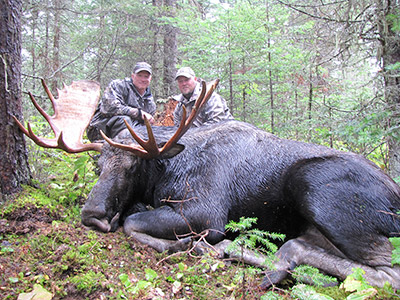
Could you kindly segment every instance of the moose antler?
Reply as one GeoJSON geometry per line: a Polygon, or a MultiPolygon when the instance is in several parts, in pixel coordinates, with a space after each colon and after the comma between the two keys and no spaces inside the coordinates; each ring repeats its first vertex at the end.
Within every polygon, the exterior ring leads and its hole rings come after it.
{"type": "Polygon", "coordinates": [[[144,116],[145,123],[147,130],[149,140],[145,141],[138,136],[130,125],[125,121],[127,127],[133,137],[139,145],[133,144],[127,145],[114,142],[101,131],[103,137],[110,145],[133,153],[139,157],[146,159],[150,159],[155,158],[166,152],[172,148],[190,127],[202,108],[211,96],[219,82],[219,78],[207,84],[203,80],[201,83],[202,87],[201,92],[194,105],[188,118],[186,120],[186,109],[183,105],[183,115],[179,127],[173,136],[159,149],[149,122],[144,116]]]}
{"type": "Polygon", "coordinates": [[[102,143],[95,143],[83,144],[83,134],[93,115],[100,97],[100,84],[94,81],[84,80],[74,82],[69,86],[64,86],[63,90],[58,90],[59,98],[55,99],[42,78],[42,84],[46,92],[52,103],[54,115],[50,116],[40,107],[31,93],[29,95],[34,105],[47,121],[55,134],[55,138],[50,139],[46,138],[40,138],[34,134],[29,123],[27,129],[13,116],[14,119],[21,130],[38,145],[45,148],[58,148],[70,153],[75,153],[92,150],[101,152],[102,143]]]}

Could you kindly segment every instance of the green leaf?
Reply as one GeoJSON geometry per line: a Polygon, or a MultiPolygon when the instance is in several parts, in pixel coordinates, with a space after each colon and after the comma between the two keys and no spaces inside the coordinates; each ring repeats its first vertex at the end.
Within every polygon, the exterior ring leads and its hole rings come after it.
{"type": "Polygon", "coordinates": [[[132,284],[127,274],[121,274],[120,273],[119,278],[124,286],[126,287],[124,288],[130,288],[128,287],[132,286],[132,284]]]}
{"type": "Polygon", "coordinates": [[[389,240],[392,244],[394,248],[392,252],[392,259],[391,261],[392,265],[396,264],[400,265],[400,239],[399,237],[395,237],[393,238],[389,238],[389,240]]]}
{"type": "Polygon", "coordinates": [[[373,297],[377,294],[377,290],[373,288],[369,288],[356,293],[354,293],[350,295],[345,299],[348,300],[362,300],[373,299],[373,297]]]}
{"type": "Polygon", "coordinates": [[[400,68],[400,62],[396,62],[396,63],[388,65],[387,67],[386,65],[386,70],[390,71],[399,70],[400,68]]]}
{"type": "Polygon", "coordinates": [[[10,247],[2,247],[0,253],[4,254],[9,253],[15,252],[14,251],[14,249],[10,247]]]}
{"type": "Polygon", "coordinates": [[[142,280],[139,280],[136,285],[136,290],[144,290],[148,288],[151,284],[150,282],[142,280]]]}
{"type": "Polygon", "coordinates": [[[14,283],[20,282],[19,281],[19,279],[15,277],[10,277],[8,278],[9,282],[14,283]]]}
{"type": "Polygon", "coordinates": [[[145,276],[146,280],[150,281],[151,282],[158,277],[158,274],[153,270],[149,268],[145,269],[145,276]]]}
{"type": "Polygon", "coordinates": [[[187,265],[181,262],[178,264],[179,271],[180,270],[181,271],[185,271],[187,269],[187,265]]]}
{"type": "Polygon", "coordinates": [[[330,296],[319,293],[312,287],[304,284],[300,284],[293,287],[291,292],[291,296],[297,298],[301,300],[334,300],[334,298],[330,297],[330,296]]]}
{"type": "Polygon", "coordinates": [[[344,289],[345,291],[350,292],[358,291],[362,289],[362,282],[358,280],[351,277],[347,277],[343,283],[342,283],[340,287],[344,289]]]}

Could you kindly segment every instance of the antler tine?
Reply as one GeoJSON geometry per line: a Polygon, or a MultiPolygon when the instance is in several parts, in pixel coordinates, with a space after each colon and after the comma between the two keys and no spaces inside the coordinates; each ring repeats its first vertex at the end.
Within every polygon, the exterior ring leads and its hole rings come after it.
{"type": "Polygon", "coordinates": [[[100,130],[100,133],[105,140],[107,142],[112,146],[123,150],[131,152],[140,157],[145,159],[150,158],[149,153],[141,147],[140,146],[132,145],[128,145],[115,142],[104,134],[102,130],[100,130]]]}
{"type": "MultiPolygon", "coordinates": [[[[49,124],[52,130],[57,137],[60,132],[59,129],[55,126],[54,125],[52,121],[51,122],[52,117],[45,112],[37,102],[35,98],[31,92],[28,92],[29,95],[32,102],[35,107],[39,112],[46,120],[49,124]]],[[[51,100],[53,109],[56,114],[55,107],[54,98],[51,98],[54,100],[51,100]]],[[[51,97],[53,97],[49,90],[48,92],[50,93],[47,95],[51,95],[51,97]]],[[[47,89],[48,89],[46,85],[45,87],[47,89]]]]}
{"type": "Polygon", "coordinates": [[[201,83],[202,86],[200,94],[196,100],[195,104],[193,106],[191,113],[187,119],[185,123],[185,127],[191,125],[197,115],[199,111],[199,106],[204,99],[205,99],[204,97],[206,93],[206,84],[203,80],[201,83]]]}
{"type": "Polygon", "coordinates": [[[55,141],[53,140],[40,138],[36,136],[33,132],[29,123],[28,124],[28,130],[29,134],[28,136],[38,145],[45,148],[57,148],[57,144],[53,142],[55,141]],[[52,142],[53,144],[50,143],[52,142]]]}
{"type": "Polygon", "coordinates": [[[129,145],[118,143],[113,141],[109,138],[101,131],[100,132],[103,137],[111,146],[124,150],[131,152],[140,157],[146,159],[150,159],[159,156],[161,152],[166,150],[170,148],[176,138],[173,137],[180,135],[180,134],[184,128],[184,125],[186,117],[186,109],[183,105],[183,114],[181,122],[179,127],[172,138],[164,145],[161,151],[159,149],[156,143],[155,138],[148,119],[144,115],[144,120],[146,127],[148,135],[148,141],[145,141],[136,134],[133,129],[126,120],[124,120],[127,127],[132,136],[135,140],[140,146],[131,144],[129,145]]]}
{"type": "Polygon", "coordinates": [[[103,144],[101,143],[96,143],[80,144],[78,148],[73,148],[67,145],[64,140],[63,137],[63,132],[61,132],[59,137],[57,141],[57,148],[61,149],[69,153],[77,153],[89,151],[94,151],[101,152],[101,151],[103,144]]]}
{"type": "Polygon", "coordinates": [[[130,126],[126,120],[124,120],[127,127],[129,131],[134,138],[149,154],[152,157],[158,156],[160,153],[157,145],[155,139],[151,126],[145,115],[144,118],[144,122],[147,130],[148,136],[148,141],[145,141],[138,136],[134,131],[132,127],[130,126]]]}
{"type": "Polygon", "coordinates": [[[43,87],[44,88],[46,93],[51,101],[53,110],[56,115],[56,104],[55,99],[48,87],[43,78],[41,78],[41,82],[43,87]]]}
{"type": "Polygon", "coordinates": [[[187,126],[186,118],[187,110],[186,112],[186,108],[184,105],[182,106],[183,112],[182,119],[180,124],[177,130],[174,134],[164,145],[161,149],[160,153],[166,152],[167,151],[180,139],[190,126],[191,124],[191,122],[189,126],[187,126]]]}
{"type": "Polygon", "coordinates": [[[29,134],[28,130],[27,130],[21,122],[14,116],[12,116],[14,120],[15,121],[22,132],[29,137],[30,137],[29,134]]]}

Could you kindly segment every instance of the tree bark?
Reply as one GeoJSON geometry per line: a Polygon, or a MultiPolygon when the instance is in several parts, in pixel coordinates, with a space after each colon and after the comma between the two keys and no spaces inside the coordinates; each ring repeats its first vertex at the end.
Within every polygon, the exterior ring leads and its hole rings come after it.
{"type": "Polygon", "coordinates": [[[31,177],[28,162],[28,158],[23,135],[15,123],[12,117],[13,115],[22,121],[22,107],[20,83],[21,81],[21,24],[22,4],[22,0],[0,0],[1,13],[0,26],[0,119],[0,180],[0,197],[14,193],[20,190],[21,184],[25,184],[29,182],[31,177]]]}
{"type": "Polygon", "coordinates": [[[57,94],[56,93],[58,85],[58,80],[61,77],[59,72],[60,64],[60,45],[61,23],[61,0],[55,0],[54,3],[55,8],[54,11],[54,24],[53,31],[54,29],[53,44],[53,57],[52,62],[53,74],[54,76],[51,81],[51,87],[53,94],[57,94]]]}
{"type": "Polygon", "coordinates": [[[266,16],[267,20],[266,25],[265,25],[268,36],[267,41],[267,47],[268,51],[267,55],[269,68],[268,66],[268,83],[270,95],[270,108],[271,112],[270,119],[270,125],[271,129],[270,130],[273,135],[275,132],[275,107],[273,91],[272,69],[272,57],[270,49],[271,49],[270,29],[268,23],[269,25],[270,19],[270,14],[269,10],[270,10],[268,2],[266,4],[266,16]]]}
{"type": "Polygon", "coordinates": [[[377,1],[378,17],[377,24],[380,38],[379,39],[381,46],[381,53],[385,91],[385,100],[388,112],[393,112],[388,119],[389,134],[387,138],[388,148],[388,155],[389,173],[393,178],[400,177],[400,90],[400,68],[391,68],[394,64],[400,62],[400,40],[399,33],[393,30],[393,18],[390,17],[398,15],[398,13],[396,6],[396,2],[388,0],[389,1],[377,1]]]}
{"type": "MultiPolygon", "coordinates": [[[[164,66],[163,83],[164,95],[167,96],[176,93],[177,89],[174,78],[176,73],[177,51],[177,28],[169,24],[164,26],[164,66]]],[[[166,0],[164,3],[165,7],[165,11],[167,11],[169,17],[174,16],[175,12],[176,0],[166,0]]]]}

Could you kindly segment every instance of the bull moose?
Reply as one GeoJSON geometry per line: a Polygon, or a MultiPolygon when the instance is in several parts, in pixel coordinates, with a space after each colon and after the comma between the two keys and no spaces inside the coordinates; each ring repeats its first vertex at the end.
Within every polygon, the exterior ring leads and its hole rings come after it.
{"type": "Polygon", "coordinates": [[[232,120],[197,128],[190,127],[191,122],[215,88],[217,81],[206,86],[203,81],[203,89],[190,116],[183,119],[179,127],[151,127],[148,123],[123,130],[113,141],[104,136],[107,143],[82,144],[82,136],[99,98],[99,84],[91,81],[78,81],[60,91],[59,99],[55,99],[45,86],[55,111],[54,116],[47,115],[31,96],[33,102],[50,124],[57,137],[47,140],[37,137],[28,125],[28,130],[16,120],[22,131],[40,146],[63,149],[69,152],[102,151],[98,162],[101,172],[98,181],[90,193],[81,213],[83,224],[105,232],[113,231],[122,224],[125,233],[140,241],[147,243],[159,251],[180,249],[187,244],[188,238],[178,238],[188,233],[208,231],[207,241],[212,244],[220,243],[224,238],[225,226],[229,220],[239,220],[241,216],[258,218],[257,227],[265,231],[285,233],[287,239],[277,252],[276,269],[267,272],[261,287],[266,288],[283,280],[294,267],[301,264],[311,265],[326,273],[344,280],[356,266],[365,270],[365,278],[371,285],[382,286],[388,281],[394,288],[400,289],[400,266],[391,264],[392,245],[387,238],[400,235],[400,187],[372,162],[357,154],[340,151],[323,146],[279,138],[244,122],[232,120]],[[147,210],[144,205],[151,205],[155,209],[147,210]],[[76,120],[68,123],[64,117],[76,120]],[[78,107],[79,116],[73,117],[78,107]]]}

